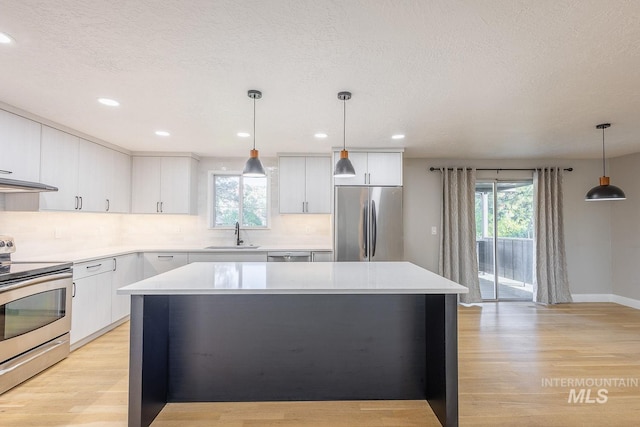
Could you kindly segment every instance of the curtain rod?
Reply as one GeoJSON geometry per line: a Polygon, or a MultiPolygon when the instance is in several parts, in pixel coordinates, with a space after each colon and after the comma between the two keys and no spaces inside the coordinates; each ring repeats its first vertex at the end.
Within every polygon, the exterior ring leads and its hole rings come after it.
{"type": "MultiPolygon", "coordinates": [[[[497,171],[495,172],[504,171],[533,171],[542,169],[544,168],[476,168],[477,171],[497,171]]],[[[441,168],[430,167],[429,170],[433,172],[434,171],[440,171],[441,168]]],[[[568,168],[564,168],[564,171],[569,171],[569,172],[573,171],[573,170],[572,166],[568,168]]],[[[453,170],[455,168],[446,168],[449,170],[453,170]]],[[[465,168],[469,170],[473,168],[465,168]]]]}

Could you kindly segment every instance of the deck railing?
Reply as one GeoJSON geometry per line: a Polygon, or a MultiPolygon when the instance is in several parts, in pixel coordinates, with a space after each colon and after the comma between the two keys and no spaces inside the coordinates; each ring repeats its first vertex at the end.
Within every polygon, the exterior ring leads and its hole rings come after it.
{"type": "MultiPolygon", "coordinates": [[[[533,283],[533,239],[517,238],[497,238],[498,270],[498,276],[529,284],[533,283]]],[[[484,272],[490,274],[494,274],[494,266],[493,237],[477,239],[478,268],[480,272],[484,272]]]]}

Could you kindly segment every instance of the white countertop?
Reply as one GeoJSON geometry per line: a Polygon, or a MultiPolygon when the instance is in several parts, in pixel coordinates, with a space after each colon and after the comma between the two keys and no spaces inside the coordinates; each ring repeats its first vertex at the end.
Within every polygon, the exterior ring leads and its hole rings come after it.
{"type": "Polygon", "coordinates": [[[227,248],[209,249],[205,247],[196,247],[192,245],[173,245],[169,246],[149,245],[143,246],[115,246],[93,249],[82,249],[77,251],[35,256],[26,256],[17,252],[13,254],[12,259],[15,261],[28,262],[72,262],[76,263],[98,259],[140,252],[166,252],[189,253],[223,253],[236,252],[240,253],[249,252],[268,252],[299,251],[322,252],[332,251],[331,247],[323,246],[301,245],[268,245],[248,247],[241,249],[236,249],[231,245],[227,248]]]}
{"type": "Polygon", "coordinates": [[[256,294],[460,294],[469,292],[467,288],[434,273],[409,262],[341,262],[295,263],[239,262],[196,262],[118,289],[118,294],[145,295],[256,294]]]}

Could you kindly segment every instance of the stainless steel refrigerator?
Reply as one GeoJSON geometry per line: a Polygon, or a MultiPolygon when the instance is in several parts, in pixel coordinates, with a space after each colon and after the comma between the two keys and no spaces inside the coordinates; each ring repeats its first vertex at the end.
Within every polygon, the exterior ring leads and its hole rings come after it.
{"type": "Polygon", "coordinates": [[[404,256],[403,230],[402,187],[374,187],[352,186],[336,186],[335,191],[335,202],[334,235],[335,243],[334,248],[336,261],[402,261],[404,256]]]}

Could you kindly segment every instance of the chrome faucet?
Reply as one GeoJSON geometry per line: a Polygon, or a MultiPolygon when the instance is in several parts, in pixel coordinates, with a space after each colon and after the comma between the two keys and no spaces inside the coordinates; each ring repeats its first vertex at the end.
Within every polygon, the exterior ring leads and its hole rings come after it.
{"type": "Polygon", "coordinates": [[[243,240],[240,239],[240,227],[239,222],[236,222],[235,225],[236,244],[238,246],[239,246],[243,243],[243,240]]]}

